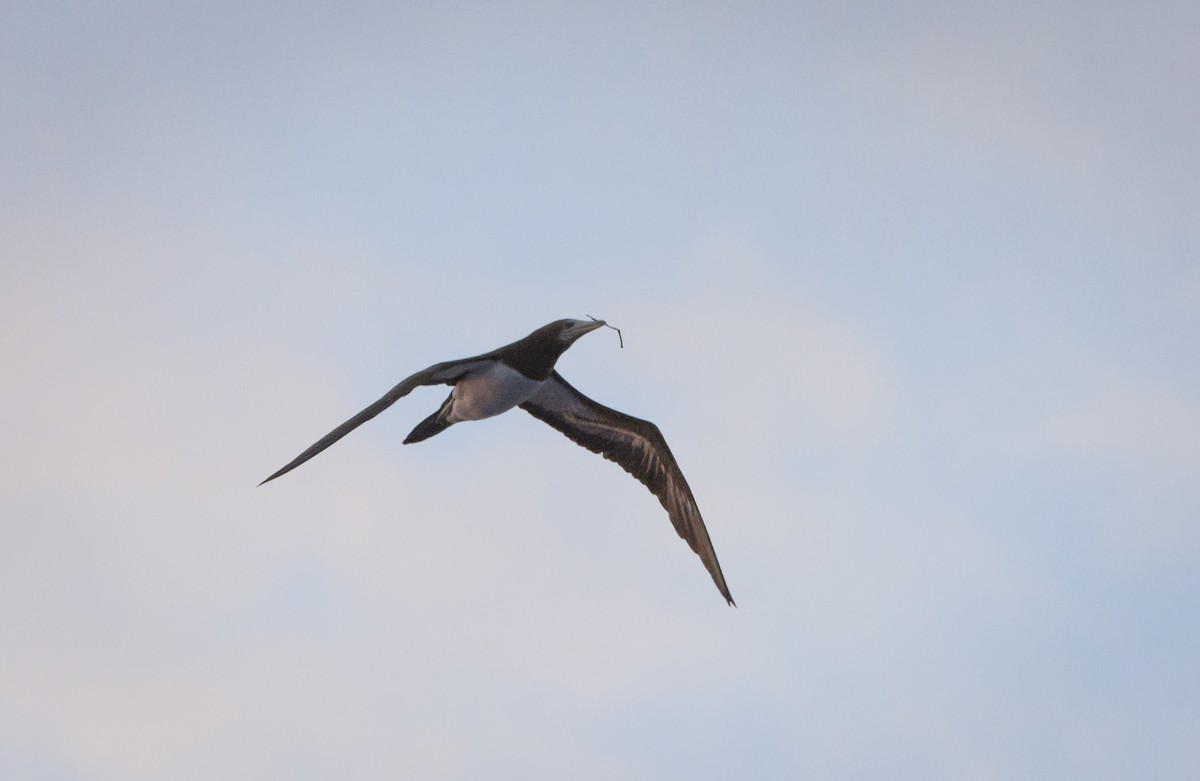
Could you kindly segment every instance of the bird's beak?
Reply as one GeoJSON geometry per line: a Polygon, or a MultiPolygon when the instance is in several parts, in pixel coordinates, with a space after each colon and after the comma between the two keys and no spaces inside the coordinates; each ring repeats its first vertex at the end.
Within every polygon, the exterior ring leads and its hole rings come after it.
{"type": "Polygon", "coordinates": [[[580,323],[563,332],[562,336],[565,341],[572,343],[579,338],[588,333],[606,325],[606,322],[602,320],[596,320],[590,322],[580,323]]]}

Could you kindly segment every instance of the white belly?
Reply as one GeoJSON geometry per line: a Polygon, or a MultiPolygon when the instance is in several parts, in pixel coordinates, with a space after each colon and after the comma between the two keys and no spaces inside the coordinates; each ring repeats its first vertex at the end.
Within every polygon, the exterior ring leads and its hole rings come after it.
{"type": "Polygon", "coordinates": [[[451,394],[453,401],[447,418],[452,423],[486,418],[500,414],[529,399],[541,385],[541,381],[529,379],[519,372],[503,364],[497,363],[486,370],[472,373],[457,382],[451,394]]]}

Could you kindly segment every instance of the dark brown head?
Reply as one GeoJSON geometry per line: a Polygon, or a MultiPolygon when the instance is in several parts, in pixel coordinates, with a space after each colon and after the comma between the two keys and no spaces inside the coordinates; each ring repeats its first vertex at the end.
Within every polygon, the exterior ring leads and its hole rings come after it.
{"type": "Polygon", "coordinates": [[[523,339],[500,349],[498,357],[528,377],[541,380],[549,377],[558,358],[578,339],[584,335],[605,325],[605,321],[597,320],[590,321],[571,319],[563,319],[548,324],[536,330],[523,339]]]}

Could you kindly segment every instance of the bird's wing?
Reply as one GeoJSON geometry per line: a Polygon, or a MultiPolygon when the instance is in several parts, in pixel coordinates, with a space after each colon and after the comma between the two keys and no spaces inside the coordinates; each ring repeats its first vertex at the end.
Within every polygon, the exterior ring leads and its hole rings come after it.
{"type": "Polygon", "coordinates": [[[490,358],[490,354],[472,358],[443,362],[416,373],[399,383],[378,400],[336,428],[311,446],[286,465],[264,480],[260,486],[294,469],[330,446],[363,423],[371,419],[419,386],[446,384],[453,384],[465,374],[483,365],[490,358]]]}
{"type": "Polygon", "coordinates": [[[651,423],[616,411],[587,398],[555,372],[529,400],[521,404],[521,408],[564,434],[574,442],[616,463],[648,487],[665,508],[676,531],[701,559],[719,590],[730,604],[734,603],[726,584],[713,546],[691,491],[658,427],[651,423]]]}

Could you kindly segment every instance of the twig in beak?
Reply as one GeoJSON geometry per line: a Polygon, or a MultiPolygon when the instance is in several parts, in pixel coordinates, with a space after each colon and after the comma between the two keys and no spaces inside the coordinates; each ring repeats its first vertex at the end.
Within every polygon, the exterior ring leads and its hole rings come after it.
{"type": "MultiPolygon", "coordinates": [[[[610,325],[606,323],[604,323],[605,326],[617,331],[619,340],[620,347],[623,348],[623,338],[620,329],[610,325]]],[[[592,317],[591,315],[587,315],[590,319],[596,322],[601,322],[596,318],[592,317]]]]}

